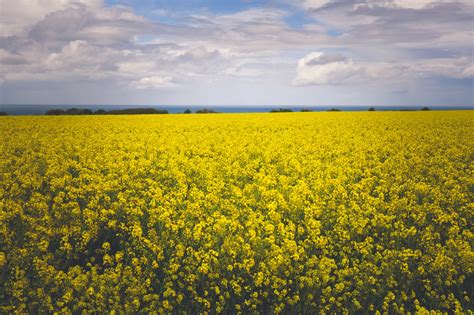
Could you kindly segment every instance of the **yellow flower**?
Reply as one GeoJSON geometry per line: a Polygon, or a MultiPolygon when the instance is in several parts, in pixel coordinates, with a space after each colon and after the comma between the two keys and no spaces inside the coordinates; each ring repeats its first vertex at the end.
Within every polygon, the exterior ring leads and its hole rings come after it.
{"type": "Polygon", "coordinates": [[[470,286],[473,270],[474,253],[472,247],[472,148],[474,111],[387,112],[194,115],[126,116],[0,117],[0,273],[2,280],[0,298],[0,313],[179,313],[200,312],[204,314],[225,313],[350,313],[364,311],[372,313],[470,313],[472,301],[470,286]]]}

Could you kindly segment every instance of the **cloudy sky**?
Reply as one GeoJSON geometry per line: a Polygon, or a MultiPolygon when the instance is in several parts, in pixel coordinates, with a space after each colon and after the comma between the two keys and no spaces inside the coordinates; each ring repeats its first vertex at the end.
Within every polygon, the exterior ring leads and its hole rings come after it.
{"type": "Polygon", "coordinates": [[[474,106],[474,0],[444,1],[414,0],[115,0],[0,0],[0,104],[120,104],[277,105],[432,105],[474,106]]]}

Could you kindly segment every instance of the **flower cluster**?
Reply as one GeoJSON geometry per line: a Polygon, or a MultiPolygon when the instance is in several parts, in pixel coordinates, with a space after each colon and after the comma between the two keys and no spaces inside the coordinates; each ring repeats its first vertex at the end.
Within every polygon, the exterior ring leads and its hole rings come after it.
{"type": "Polygon", "coordinates": [[[113,311],[123,313],[353,313],[357,312],[410,313],[434,310],[444,312],[472,312],[474,192],[473,160],[474,112],[447,112],[314,113],[140,116],[0,117],[0,299],[0,313],[69,313],[113,311]]]}

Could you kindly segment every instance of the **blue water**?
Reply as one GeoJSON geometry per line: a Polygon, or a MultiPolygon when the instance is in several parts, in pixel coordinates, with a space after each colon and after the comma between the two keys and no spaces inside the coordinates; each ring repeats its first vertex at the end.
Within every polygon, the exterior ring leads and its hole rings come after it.
{"type": "MultiPolygon", "coordinates": [[[[110,110],[130,108],[146,108],[165,109],[172,113],[181,113],[187,109],[194,111],[205,108],[212,109],[218,112],[227,113],[249,113],[268,112],[274,109],[285,108],[289,108],[296,112],[302,109],[310,109],[313,111],[326,111],[332,108],[336,108],[342,111],[367,111],[370,107],[374,107],[378,111],[420,110],[423,106],[279,106],[275,105],[261,106],[262,105],[254,106],[202,106],[193,105],[187,106],[163,105],[0,105],[0,111],[5,112],[9,115],[41,115],[50,109],[66,109],[73,108],[88,109],[95,111],[99,109],[110,110]]],[[[473,110],[474,106],[436,106],[428,107],[432,110],[473,110]]]]}

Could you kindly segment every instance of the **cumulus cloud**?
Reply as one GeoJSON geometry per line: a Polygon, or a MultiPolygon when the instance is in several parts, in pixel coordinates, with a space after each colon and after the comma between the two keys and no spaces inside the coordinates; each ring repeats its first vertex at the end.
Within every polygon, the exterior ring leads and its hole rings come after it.
{"type": "Polygon", "coordinates": [[[469,44],[474,40],[472,33],[474,14],[474,1],[436,1],[422,0],[418,1],[404,0],[389,0],[385,1],[373,0],[331,0],[319,7],[307,7],[303,1],[296,2],[311,16],[330,30],[335,31],[340,34],[339,39],[340,46],[366,48],[370,45],[371,50],[386,50],[390,47],[393,51],[403,49],[411,48],[450,49],[456,49],[460,47],[466,47],[466,39],[470,38],[469,44]],[[449,37],[449,42],[444,40],[449,37]]]}
{"type": "Polygon", "coordinates": [[[222,13],[210,10],[184,11],[162,8],[143,17],[131,7],[108,4],[100,0],[0,0],[0,64],[3,87],[15,82],[41,83],[45,87],[50,82],[88,82],[129,87],[138,91],[188,87],[187,91],[191,96],[194,86],[229,82],[222,90],[229,91],[249,83],[249,90],[255,91],[259,85],[292,94],[295,86],[330,85],[342,89],[353,84],[396,83],[398,90],[406,89],[406,85],[426,79],[446,78],[464,80],[473,78],[473,60],[472,56],[474,5],[470,0],[449,1],[373,0],[277,0],[264,5],[247,6],[243,9],[222,13]]]}
{"type": "Polygon", "coordinates": [[[132,82],[132,85],[140,89],[158,89],[174,87],[175,85],[172,81],[171,77],[152,76],[150,77],[141,78],[140,80],[132,82]]]}
{"type": "Polygon", "coordinates": [[[361,68],[353,63],[353,61],[337,54],[332,55],[321,52],[313,52],[298,61],[297,70],[297,75],[293,82],[294,85],[318,85],[341,84],[347,82],[352,81],[361,74],[361,68]]]}
{"type": "MultiPolygon", "coordinates": [[[[439,4],[443,2],[444,1],[434,0],[394,0],[390,1],[379,1],[378,5],[383,6],[393,6],[402,8],[417,9],[421,9],[431,5],[434,6],[439,4]]],[[[455,1],[450,1],[452,2],[467,5],[471,4],[473,3],[469,0],[453,0],[455,1]]],[[[372,0],[371,3],[377,3],[376,1],[372,0]]]]}
{"type": "MultiPolygon", "coordinates": [[[[172,86],[171,77],[176,76],[184,80],[188,77],[224,72],[228,61],[218,49],[207,48],[201,43],[187,42],[180,26],[173,30],[157,22],[153,22],[135,14],[129,7],[105,7],[101,1],[63,1],[53,2],[49,12],[33,1],[31,9],[32,13],[22,23],[11,26],[9,36],[0,37],[0,63],[5,80],[14,81],[37,80],[99,80],[106,79],[124,83],[139,89],[145,88],[168,87],[172,86]],[[137,42],[137,36],[148,33],[157,36],[162,32],[168,35],[173,32],[177,43],[166,41],[162,44],[150,44],[137,42]]],[[[13,6],[8,5],[5,9],[12,14],[20,15],[13,6]]],[[[17,4],[27,11],[26,4],[21,1],[17,4]]],[[[2,17],[2,23],[9,20],[2,17]]]]}
{"type": "Polygon", "coordinates": [[[297,74],[292,84],[299,86],[314,85],[328,85],[351,84],[369,83],[382,80],[386,82],[413,79],[444,77],[445,78],[463,79],[472,78],[474,68],[472,59],[464,57],[458,58],[435,58],[417,61],[389,62],[362,62],[354,63],[353,61],[339,54],[329,54],[322,52],[313,52],[298,61],[297,68],[297,74]]]}
{"type": "Polygon", "coordinates": [[[86,40],[92,43],[102,45],[115,45],[127,43],[131,41],[135,35],[151,32],[153,27],[150,22],[143,18],[136,15],[129,9],[121,7],[117,8],[96,8],[94,9],[83,4],[74,3],[67,8],[49,13],[41,20],[32,26],[28,35],[30,39],[51,45],[61,45],[74,40],[86,40]]]}
{"type": "Polygon", "coordinates": [[[14,65],[18,66],[19,65],[26,64],[27,62],[26,58],[25,58],[20,54],[16,54],[0,48],[0,64],[5,65],[14,65]]]}
{"type": "Polygon", "coordinates": [[[14,1],[8,0],[0,0],[0,36],[15,36],[28,31],[33,24],[38,22],[45,18],[47,14],[65,9],[71,6],[83,5],[93,9],[96,9],[102,7],[102,0],[18,0],[14,1]]]}
{"type": "Polygon", "coordinates": [[[374,82],[378,80],[397,81],[405,80],[407,82],[421,79],[438,78],[471,79],[473,63],[472,50],[474,39],[473,23],[474,17],[474,2],[469,0],[447,1],[422,0],[418,1],[404,0],[320,0],[301,0],[289,3],[296,4],[329,30],[338,35],[328,40],[331,44],[351,52],[352,56],[358,57],[357,62],[332,54],[313,53],[298,61],[296,78],[292,81],[294,85],[308,85],[366,83],[374,82]]]}
{"type": "Polygon", "coordinates": [[[472,63],[469,65],[462,71],[461,76],[463,78],[474,78],[474,66],[472,63]]]}
{"type": "Polygon", "coordinates": [[[438,58],[425,60],[417,62],[412,65],[412,71],[424,77],[442,77],[460,79],[474,78],[474,65],[472,59],[465,57],[459,58],[438,58]]]}
{"type": "Polygon", "coordinates": [[[164,78],[178,78],[172,83],[178,85],[186,83],[192,84],[193,80],[216,81],[226,76],[245,79],[275,72],[275,63],[291,68],[290,60],[282,60],[282,53],[287,49],[304,46],[311,41],[318,43],[320,30],[302,31],[291,30],[284,21],[286,13],[281,10],[257,8],[224,15],[204,14],[184,19],[180,25],[167,25],[135,15],[130,8],[120,7],[90,6],[84,3],[68,2],[62,5],[52,8],[52,12],[45,12],[31,21],[25,32],[12,36],[0,38],[0,46],[5,49],[5,56],[0,58],[7,80],[13,81],[36,80],[110,80],[139,89],[170,85],[164,78]],[[142,42],[141,34],[149,34],[147,39],[142,42]],[[23,66],[12,66],[22,62],[23,66]]]}
{"type": "Polygon", "coordinates": [[[81,76],[90,79],[106,78],[111,73],[115,73],[118,68],[115,63],[127,56],[124,53],[107,47],[100,47],[92,45],[86,41],[82,40],[76,40],[69,43],[58,52],[49,54],[40,64],[44,72],[49,72],[52,74],[59,74],[63,77],[74,76],[72,77],[81,76]],[[71,73],[71,68],[74,71],[71,73]]]}

